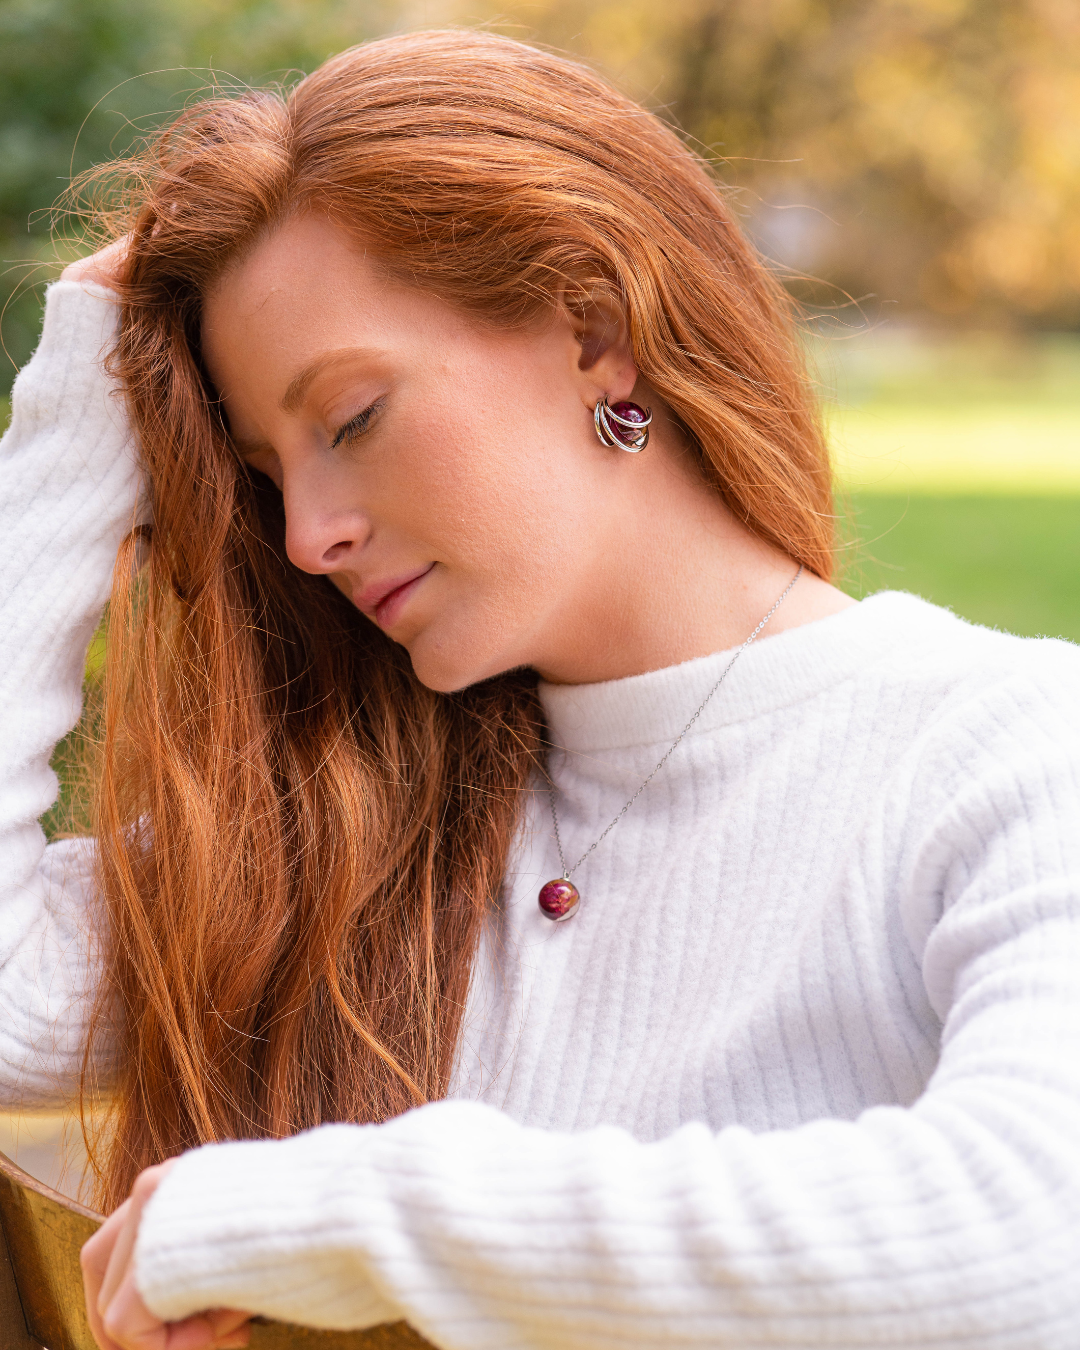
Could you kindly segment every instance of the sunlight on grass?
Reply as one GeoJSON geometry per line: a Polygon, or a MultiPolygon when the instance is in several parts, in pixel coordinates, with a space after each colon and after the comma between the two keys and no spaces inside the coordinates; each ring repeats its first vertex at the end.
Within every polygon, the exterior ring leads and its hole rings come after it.
{"type": "Polygon", "coordinates": [[[985,493],[1019,495],[1062,493],[1080,494],[1080,409],[1027,407],[900,408],[871,405],[833,413],[830,426],[838,479],[844,487],[855,490],[895,493],[985,493]]]}
{"type": "Polygon", "coordinates": [[[872,492],[1037,495],[1080,492],[1080,340],[1070,335],[1044,335],[1021,340],[1001,335],[974,335],[933,340],[887,329],[841,341],[822,342],[811,350],[822,383],[839,482],[848,489],[872,492]]]}

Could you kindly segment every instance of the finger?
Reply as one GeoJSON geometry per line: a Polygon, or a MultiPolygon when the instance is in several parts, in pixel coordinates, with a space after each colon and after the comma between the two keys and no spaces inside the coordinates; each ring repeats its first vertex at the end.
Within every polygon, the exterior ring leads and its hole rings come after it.
{"type": "Polygon", "coordinates": [[[250,1321],[251,1313],[234,1309],[219,1309],[211,1309],[203,1314],[209,1321],[214,1330],[216,1336],[221,1337],[229,1334],[250,1321]]]}
{"type": "Polygon", "coordinates": [[[219,1338],[215,1343],[214,1350],[244,1350],[249,1345],[251,1334],[251,1323],[246,1323],[243,1327],[225,1337],[219,1338]]]}
{"type": "MultiPolygon", "coordinates": [[[[114,1296],[101,1313],[105,1332],[122,1350],[166,1350],[169,1330],[165,1323],[147,1308],[135,1286],[133,1276],[129,1275],[122,1283],[114,1296]]],[[[212,1345],[212,1338],[208,1336],[198,1345],[198,1350],[212,1345]]]]}
{"type": "Polygon", "coordinates": [[[113,1247],[126,1219],[130,1206],[130,1200],[126,1200],[101,1226],[83,1246],[80,1253],[80,1261],[85,1281],[95,1280],[99,1286],[102,1282],[113,1247]]]}
{"type": "Polygon", "coordinates": [[[100,1290],[115,1240],[124,1223],[129,1202],[125,1202],[105,1222],[98,1231],[82,1248],[80,1258],[83,1274],[85,1301],[91,1332],[100,1350],[120,1350],[107,1334],[103,1325],[99,1308],[100,1290]]]}
{"type": "Polygon", "coordinates": [[[116,275],[124,262],[131,236],[126,235],[105,246],[93,254],[75,261],[63,269],[63,279],[96,283],[108,289],[115,285],[116,275]]]}
{"type": "Polygon", "coordinates": [[[178,1322],[169,1324],[166,1329],[167,1335],[165,1350],[217,1350],[218,1341],[211,1323],[205,1314],[197,1314],[178,1322]]]}
{"type": "Polygon", "coordinates": [[[88,1302],[86,1310],[91,1333],[98,1350],[122,1350],[108,1335],[104,1327],[101,1316],[95,1304],[88,1302]]]}
{"type": "Polygon", "coordinates": [[[126,1213],[112,1246],[97,1298],[98,1306],[104,1317],[104,1310],[113,1303],[129,1269],[137,1235],[140,1209],[130,1201],[125,1203],[126,1213]]]}
{"type": "Polygon", "coordinates": [[[100,1309],[111,1303],[132,1265],[134,1249],[143,1210],[158,1186],[171,1169],[172,1164],[167,1162],[145,1170],[137,1178],[129,1198],[116,1213],[123,1216],[114,1240],[98,1296],[100,1309]]]}
{"type": "Polygon", "coordinates": [[[100,1350],[119,1350],[119,1348],[105,1330],[98,1302],[97,1287],[92,1291],[84,1276],[84,1281],[87,1316],[93,1338],[100,1350]]]}

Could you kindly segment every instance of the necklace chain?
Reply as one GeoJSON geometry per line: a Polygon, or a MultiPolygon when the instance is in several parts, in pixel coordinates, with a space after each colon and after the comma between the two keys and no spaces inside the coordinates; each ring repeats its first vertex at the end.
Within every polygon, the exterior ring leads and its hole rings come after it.
{"type": "Polygon", "coordinates": [[[571,868],[567,866],[561,838],[556,807],[554,782],[548,774],[548,792],[556,842],[565,881],[575,872],[623,818],[637,799],[668,760],[697,721],[743,652],[752,644],[785,600],[804,570],[801,563],[796,573],[779,597],[751,634],[736,651],[698,708],[660,760],[611,822],[571,868]]]}

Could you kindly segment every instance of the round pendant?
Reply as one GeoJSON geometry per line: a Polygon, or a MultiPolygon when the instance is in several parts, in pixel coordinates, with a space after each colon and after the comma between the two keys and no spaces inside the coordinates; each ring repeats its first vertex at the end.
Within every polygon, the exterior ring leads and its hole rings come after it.
{"type": "Polygon", "coordinates": [[[572,917],[579,905],[580,895],[577,889],[567,877],[551,880],[543,886],[539,893],[538,902],[541,912],[552,921],[559,922],[572,917]]]}

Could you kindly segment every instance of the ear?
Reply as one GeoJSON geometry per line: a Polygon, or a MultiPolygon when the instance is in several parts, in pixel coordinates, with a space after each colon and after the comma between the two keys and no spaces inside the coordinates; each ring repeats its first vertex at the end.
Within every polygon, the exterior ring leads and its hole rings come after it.
{"type": "Polygon", "coordinates": [[[591,409],[597,400],[605,396],[612,402],[630,398],[638,377],[629,341],[629,326],[622,308],[607,296],[595,295],[563,305],[580,349],[577,365],[582,378],[582,400],[591,409]]]}

